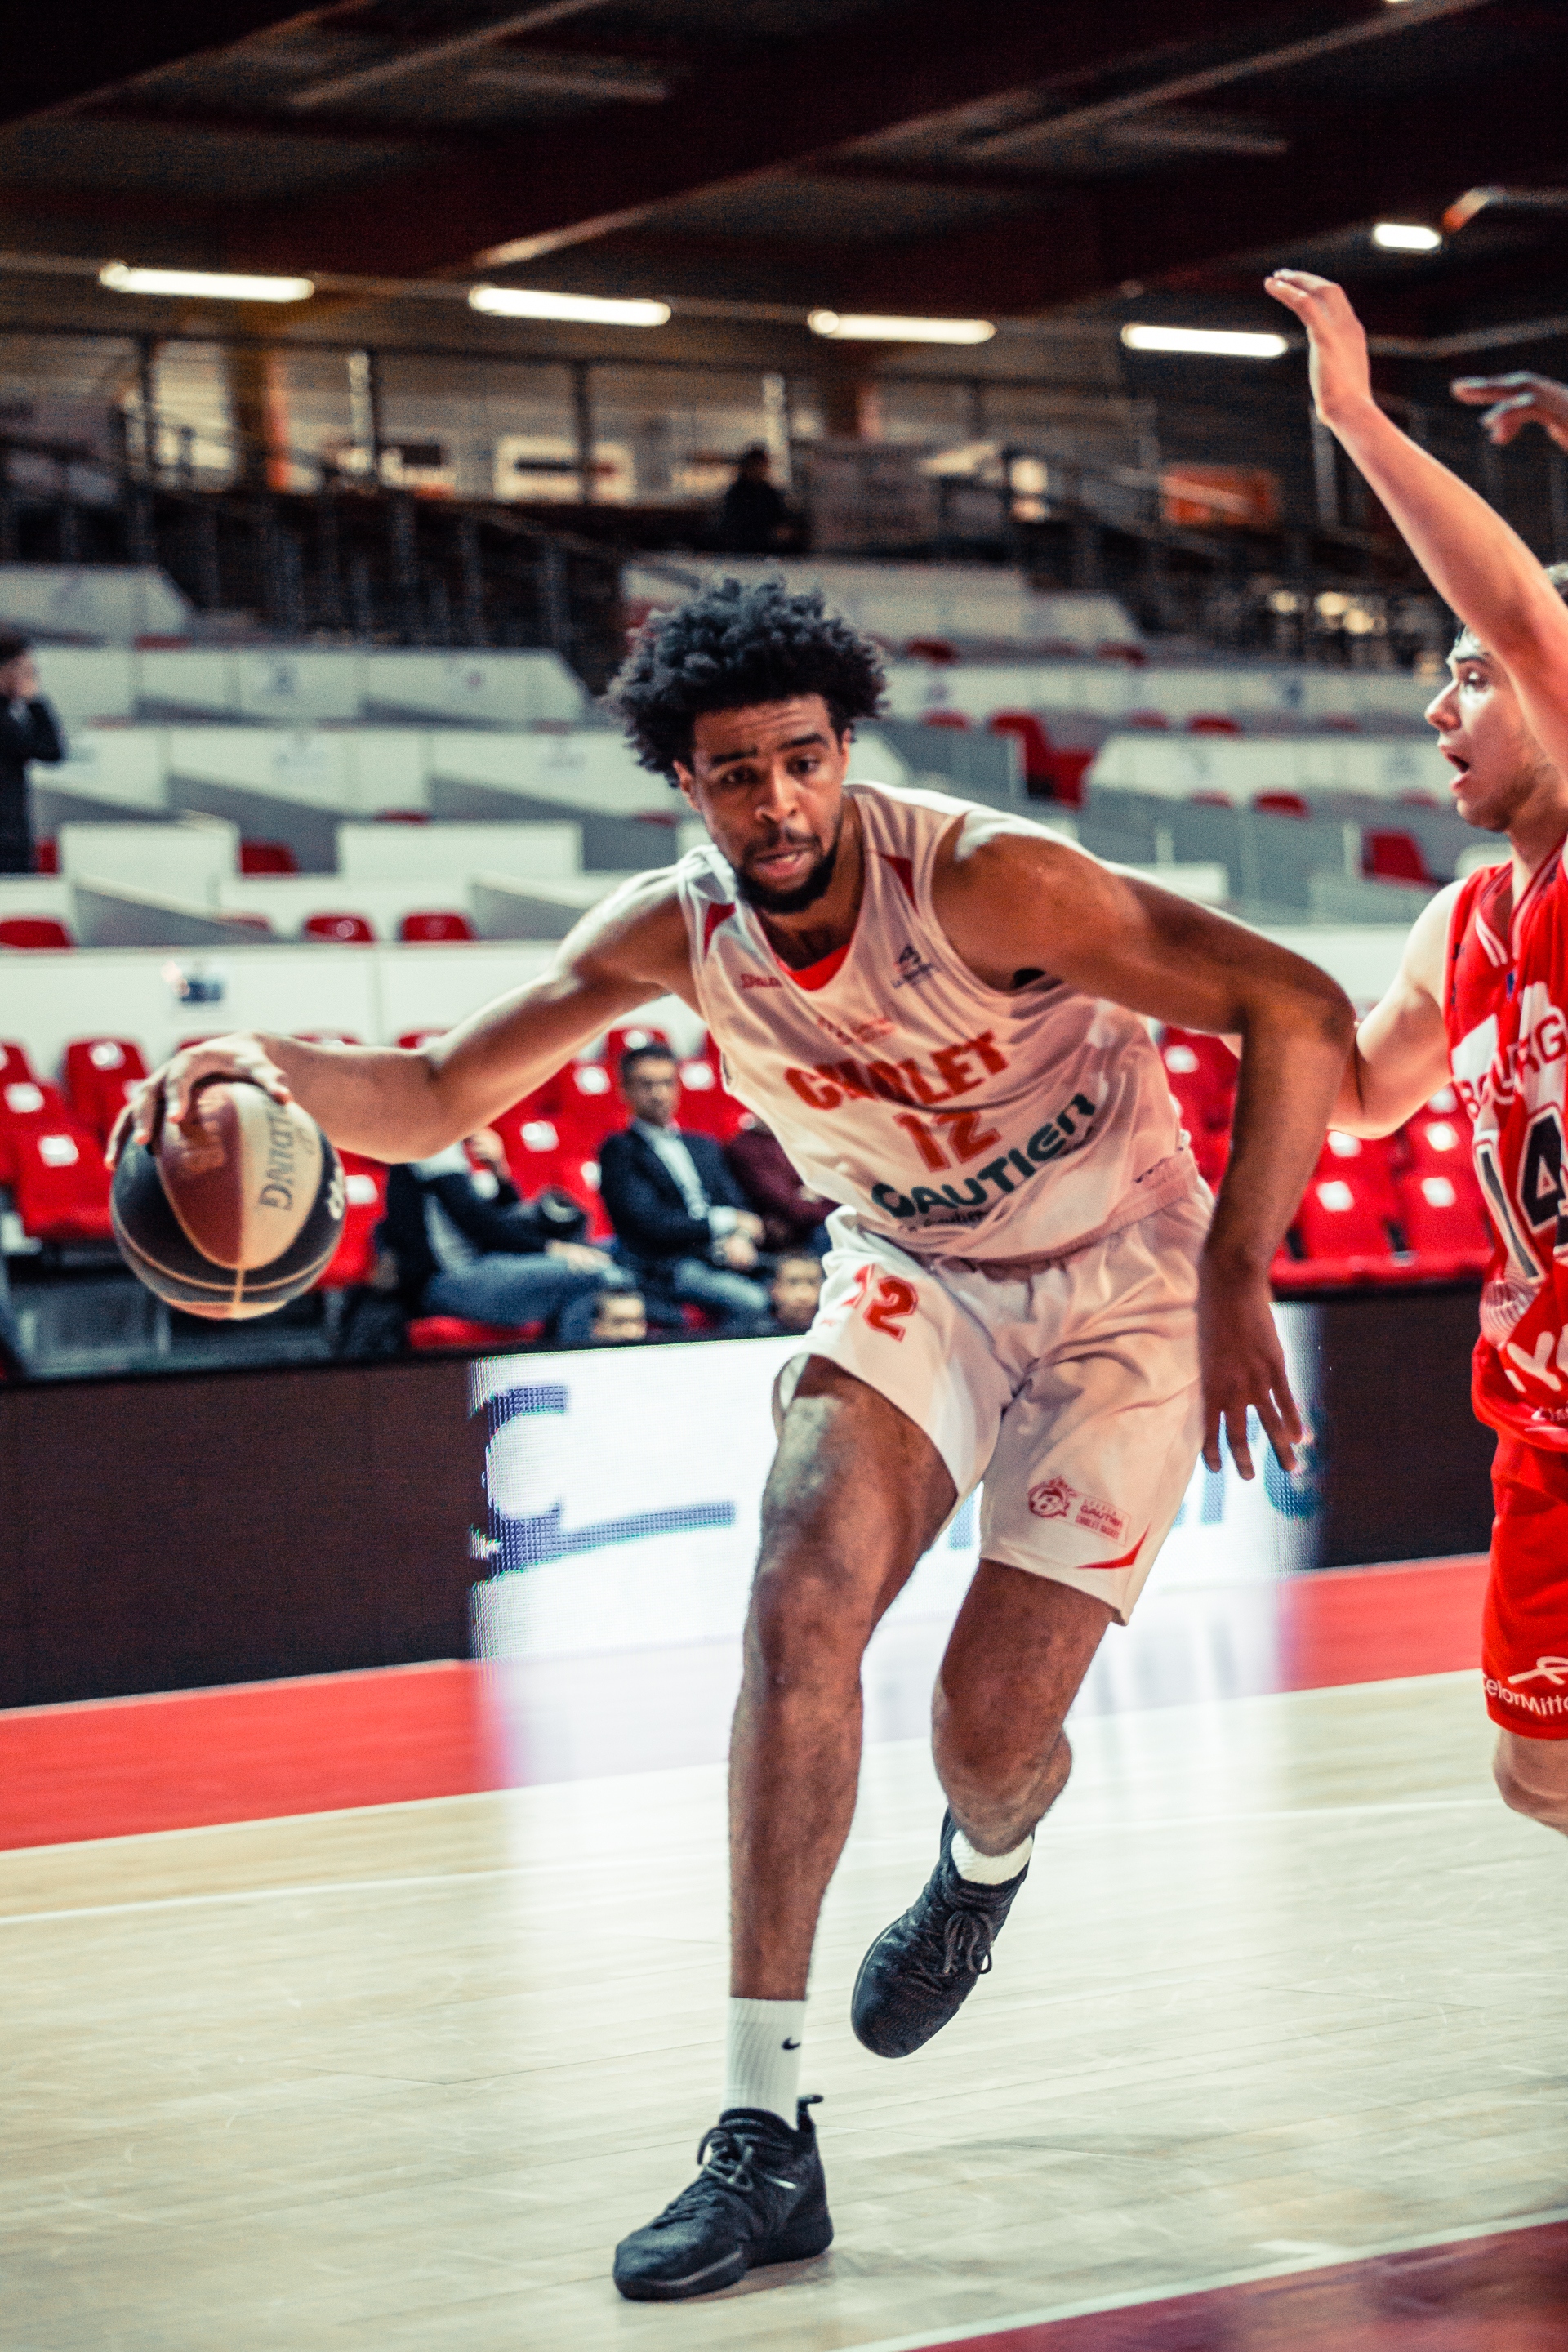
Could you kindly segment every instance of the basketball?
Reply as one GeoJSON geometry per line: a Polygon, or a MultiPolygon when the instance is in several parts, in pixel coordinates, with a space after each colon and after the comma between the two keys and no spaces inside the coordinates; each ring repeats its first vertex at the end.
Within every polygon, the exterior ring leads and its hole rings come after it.
{"type": "Polygon", "coordinates": [[[115,1167],[110,1202],[114,1237],[130,1267],[156,1296],[183,1311],[213,1319],[247,1320],[272,1312],[310,1287],[329,1265],[342,1234],[345,1197],[344,1179],[334,1149],[314,1121],[293,1102],[279,1103],[249,1082],[214,1081],[199,1088],[184,1124],[163,1123],[151,1146],[128,1140],[115,1167]]]}

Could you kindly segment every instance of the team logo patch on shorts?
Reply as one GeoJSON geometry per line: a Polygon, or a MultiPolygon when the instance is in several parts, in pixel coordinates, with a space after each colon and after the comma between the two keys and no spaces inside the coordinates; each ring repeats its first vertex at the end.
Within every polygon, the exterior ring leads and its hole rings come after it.
{"type": "Polygon", "coordinates": [[[1026,1500],[1031,1513],[1040,1519],[1061,1519],[1095,1534],[1121,1541],[1125,1538],[1129,1524],[1126,1515],[1112,1505],[1082,1494],[1058,1475],[1030,1488],[1026,1500]]]}

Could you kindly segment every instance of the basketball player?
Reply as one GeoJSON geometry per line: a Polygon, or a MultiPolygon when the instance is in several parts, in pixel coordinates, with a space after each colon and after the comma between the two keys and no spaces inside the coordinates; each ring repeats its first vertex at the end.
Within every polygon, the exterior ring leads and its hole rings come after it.
{"type": "Polygon", "coordinates": [[[178,1118],[198,1078],[226,1070],[297,1097],[339,1143],[387,1160],[425,1157],[534,1089],[584,1044],[667,991],[690,1004],[722,1045],[728,1084],[777,1135],[806,1185],[839,1203],[819,1314],[784,1375],[731,1750],[732,1966],[727,2093],[697,2181],[616,2252],[616,2284],[631,2298],[676,2300],[732,2285],[750,2267],[821,2252],[832,2235],[815,2131],[797,2090],[808,1967],[820,1904],[853,1815],[861,1742],[860,1658],[870,1633],[960,1500],[984,1478],[982,1562],[953,1630],[934,1696],[934,1756],[950,1803],[930,1885],[869,1952],[854,1996],[855,2029],[873,2051],[897,2057],[935,2033],[973,1988],[1027,1870],[1034,1830],[1068,1775],[1063,1717],[1107,1626],[1126,1619],[1182,1500],[1200,1445],[1217,1469],[1222,1425],[1242,1475],[1250,1476],[1249,1411],[1287,1465],[1301,1433],[1270,1311],[1269,1263],[1317,1157],[1354,1028],[1347,1000],[1324,973],[1238,926],[1094,859],[1028,823],[932,793],[846,781],[853,722],[874,712],[883,682],[876,649],[811,596],[729,582],[646,628],[613,694],[644,765],[676,781],[712,843],[617,890],[565,940],[552,971],[417,1053],[234,1038],[182,1054],[142,1090],[135,1117],[145,1131],[160,1095],[178,1118]],[[1245,1039],[1232,1159],[1213,1220],[1142,1015],[1245,1039]]]}
{"type": "Polygon", "coordinates": [[[1363,1024],[1332,1124],[1366,1136],[1395,1130],[1451,1076],[1473,1124],[1475,1160],[1495,1234],[1473,1364],[1474,1410],[1499,1435],[1493,1474],[1496,1510],[1481,1645],[1488,1710],[1500,1730],[1494,1769],[1502,1797],[1514,1809],[1568,1833],[1568,1178],[1563,1146],[1568,1039],[1568,888],[1563,863],[1568,798],[1568,565],[1546,572],[1508,525],[1474,492],[1405,437],[1373,402],[1364,335],[1342,289],[1314,275],[1287,269],[1268,287],[1308,328],[1317,410],[1367,478],[1436,588],[1462,620],[1445,686],[1426,712],[1451,767],[1454,803],[1468,824],[1508,839],[1510,857],[1440,891],[1416,921],[1391,990],[1363,1024]]]}

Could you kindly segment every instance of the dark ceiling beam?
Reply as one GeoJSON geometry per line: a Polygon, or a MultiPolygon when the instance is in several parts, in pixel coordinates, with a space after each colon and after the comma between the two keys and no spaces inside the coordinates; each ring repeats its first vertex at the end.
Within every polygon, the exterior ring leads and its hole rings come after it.
{"type": "Polygon", "coordinates": [[[258,33],[291,24],[305,25],[342,12],[335,8],[301,9],[272,0],[156,0],[156,5],[107,7],[89,14],[69,7],[27,11],[25,26],[18,19],[7,46],[6,71],[0,84],[0,121],[15,121],[74,104],[142,75],[200,53],[222,49],[258,33]]]}
{"type": "MultiPolygon", "coordinates": [[[[471,267],[478,256],[502,254],[520,262],[630,224],[654,206],[702,189],[753,180],[852,141],[864,140],[1023,89],[1056,89],[1065,97],[1096,76],[1138,64],[1156,78],[1208,42],[1246,32],[1265,47],[1276,17],[1260,16],[1256,0],[1126,0],[1114,13],[1064,5],[1066,0],[974,0],[960,14],[944,0],[912,0],[823,35],[772,44],[698,73],[662,108],[620,105],[526,136],[456,165],[422,170],[387,186],[374,203],[314,202],[235,223],[232,257],[262,265],[418,274],[471,267]]],[[[1313,26],[1363,24],[1389,36],[1426,12],[1378,0],[1323,0],[1312,11],[1313,26]]]]}
{"type": "Polygon", "coordinates": [[[1063,184],[1031,215],[936,237],[881,246],[862,260],[853,248],[845,252],[838,299],[891,310],[1012,314],[1054,309],[1135,281],[1146,284],[1184,275],[1244,252],[1269,251],[1287,261],[1293,245],[1379,217],[1436,219],[1455,191],[1511,172],[1516,181],[1568,173],[1568,52],[1541,62],[1527,89],[1512,75],[1413,108],[1385,105],[1341,110],[1332,134],[1301,141],[1283,159],[1226,156],[1098,186],[1063,184]]]}

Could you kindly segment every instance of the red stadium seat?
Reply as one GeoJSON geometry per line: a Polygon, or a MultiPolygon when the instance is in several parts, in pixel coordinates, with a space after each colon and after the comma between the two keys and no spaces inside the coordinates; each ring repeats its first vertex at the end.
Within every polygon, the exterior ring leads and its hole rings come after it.
{"type": "Polygon", "coordinates": [[[0,1087],[19,1080],[31,1080],[36,1076],[25,1048],[20,1043],[0,1039],[0,1087]]]}
{"type": "Polygon", "coordinates": [[[386,809],[376,813],[374,821],[393,824],[422,825],[431,822],[428,811],[411,809],[386,809]]]}
{"type": "Polygon", "coordinates": [[[110,1178],[98,1139],[74,1120],[46,1118],[16,1125],[0,1145],[8,1156],[8,1180],[16,1209],[29,1237],[46,1243],[64,1244],[110,1239],[112,1230],[109,1206],[110,1178]]]}
{"type": "Polygon", "coordinates": [[[1228,1128],[1234,1107],[1239,1066],[1236,1056],[1219,1037],[1168,1026],[1161,1040],[1161,1052],[1171,1089],[1185,1110],[1189,1106],[1205,1129],[1228,1128]]]}
{"type": "Polygon", "coordinates": [[[1268,791],[1254,795],[1252,805],[1257,812],[1299,819],[1309,819],[1311,814],[1309,803],[1299,793],[1283,791],[1268,791]]]}
{"type": "Polygon", "coordinates": [[[58,841],[53,836],[46,836],[36,841],[34,848],[34,870],[37,874],[55,876],[59,872],[58,841]]]}
{"type": "MultiPolygon", "coordinates": [[[[1084,777],[1097,756],[1093,750],[1063,748],[1051,750],[1048,756],[1047,772],[1051,796],[1061,804],[1077,807],[1082,804],[1084,777]]],[[[1036,787],[1030,783],[1029,790],[1034,793],[1036,787]]]]}
{"type": "Polygon", "coordinates": [[[951,664],[957,659],[956,650],[948,641],[937,638],[922,637],[910,640],[905,648],[908,657],[921,659],[936,664],[951,664]]]}
{"type": "Polygon", "coordinates": [[[1030,711],[1002,709],[993,714],[988,722],[988,732],[1013,737],[1020,743],[1026,783],[1030,790],[1039,786],[1049,792],[1054,785],[1053,748],[1041,721],[1030,711]]]}
{"type": "Polygon", "coordinates": [[[344,1150],[339,1154],[344,1175],[345,1196],[344,1219],[338,1248],[315,1287],[324,1290],[338,1290],[368,1281],[376,1265],[374,1234],[385,1212],[387,1169],[383,1163],[344,1150]]]}
{"type": "Polygon", "coordinates": [[[1346,733],[1359,733],[1361,730],[1361,720],[1352,714],[1340,713],[1322,715],[1317,722],[1321,730],[1346,733]]]}
{"type": "Polygon", "coordinates": [[[1371,829],[1363,835],[1363,872],[1368,878],[1434,886],[1436,878],[1429,873],[1420,843],[1407,831],[1371,829]]]}
{"type": "Polygon", "coordinates": [[[273,841],[242,839],[239,847],[239,871],[242,876],[295,875],[299,870],[294,852],[286,843],[273,841]]]}
{"type": "Polygon", "coordinates": [[[457,910],[414,911],[404,917],[399,928],[399,940],[405,943],[444,943],[474,941],[478,936],[468,916],[457,910]]]}
{"type": "Polygon", "coordinates": [[[420,1352],[458,1351],[515,1348],[542,1333],[542,1323],[521,1327],[500,1327],[455,1317],[434,1316],[416,1318],[408,1324],[406,1334],[410,1347],[420,1352]]]}
{"type": "Polygon", "coordinates": [[[679,1064],[680,1089],[676,1111],[677,1125],[694,1132],[705,1134],[725,1145],[733,1139],[750,1116],[742,1103],[725,1089],[719,1051],[710,1040],[700,1054],[679,1064]]]}
{"type": "Polygon", "coordinates": [[[375,934],[369,921],[361,915],[350,912],[326,912],[309,916],[301,927],[301,936],[312,940],[342,943],[374,944],[375,934]]]}
{"type": "Polygon", "coordinates": [[[1306,1190],[1294,1223],[1306,1259],[1344,1261],[1365,1267],[1370,1274],[1393,1264],[1394,1242],[1384,1212],[1382,1186],[1362,1182],[1352,1165],[1348,1171],[1315,1172],[1306,1190]]]}
{"type": "Polygon", "coordinates": [[[1142,645],[1128,641],[1111,639],[1100,642],[1095,648],[1096,658],[1119,661],[1130,666],[1141,667],[1147,665],[1149,658],[1147,651],[1142,645]]]}
{"type": "Polygon", "coordinates": [[[400,1049],[407,1051],[418,1050],[430,1041],[447,1034],[443,1028],[425,1028],[408,1031],[400,1034],[396,1042],[400,1049]]]}
{"type": "Polygon", "coordinates": [[[29,950],[73,949],[75,942],[68,928],[57,919],[43,917],[14,917],[0,919],[0,947],[29,950]]]}
{"type": "Polygon", "coordinates": [[[1314,1174],[1315,1179],[1347,1178],[1385,1220],[1397,1220],[1398,1205],[1394,1184],[1394,1150],[1389,1139],[1356,1137],[1341,1130],[1329,1129],[1314,1174]]]}
{"type": "Polygon", "coordinates": [[[1190,804],[1223,807],[1228,809],[1234,805],[1230,795],[1219,790],[1205,790],[1188,795],[1190,804]]]}
{"type": "Polygon", "coordinates": [[[65,1092],[76,1115],[98,1136],[105,1143],[132,1088],[147,1075],[146,1064],[138,1045],[132,1040],[102,1037],[75,1040],[68,1045],[62,1067],[65,1092]]]}
{"type": "Polygon", "coordinates": [[[1199,735],[1240,736],[1244,730],[1237,720],[1226,714],[1216,713],[1196,713],[1189,717],[1186,722],[1186,732],[1199,735]]]}
{"type": "Polygon", "coordinates": [[[1458,1181],[1464,1171],[1457,1170],[1446,1172],[1409,1172],[1398,1187],[1400,1218],[1409,1247],[1431,1272],[1483,1272],[1490,1255],[1490,1237],[1478,1187],[1458,1181]]]}
{"type": "Polygon", "coordinates": [[[1459,1174],[1474,1181],[1469,1124],[1456,1103],[1453,1108],[1435,1114],[1430,1106],[1408,1122],[1397,1137],[1408,1171],[1422,1174],[1459,1174]]]}
{"type": "Polygon", "coordinates": [[[1151,709],[1141,709],[1127,714],[1122,723],[1128,729],[1155,731],[1170,731],[1170,719],[1165,713],[1151,709]]]}
{"type": "Polygon", "coordinates": [[[957,710],[936,709],[922,713],[921,722],[924,726],[968,731],[971,722],[966,714],[957,710]]]}

